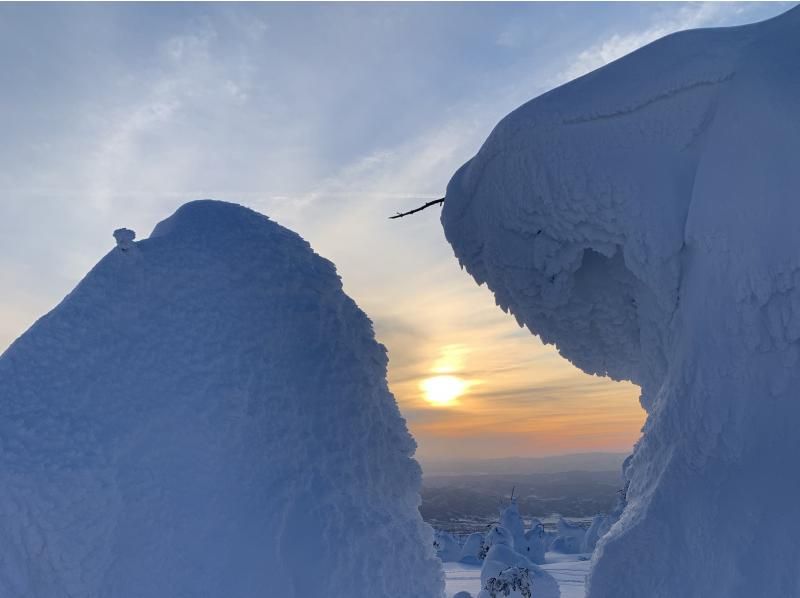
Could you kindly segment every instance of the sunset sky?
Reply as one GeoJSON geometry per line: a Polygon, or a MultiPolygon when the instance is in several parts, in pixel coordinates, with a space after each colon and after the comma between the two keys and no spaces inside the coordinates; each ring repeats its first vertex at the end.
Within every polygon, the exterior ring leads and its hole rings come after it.
{"type": "Polygon", "coordinates": [[[779,14],[794,3],[776,3],[406,4],[146,4],[0,5],[0,345],[1,351],[40,315],[52,308],[113,245],[112,230],[125,225],[145,238],[156,223],[189,199],[212,198],[244,203],[296,231],[338,267],[345,289],[374,320],[377,336],[390,352],[390,383],[425,460],[457,454],[468,457],[537,456],[574,452],[630,450],[644,420],[636,387],[582,374],[495,306],[492,295],[462,272],[442,234],[437,207],[398,221],[386,217],[442,195],[451,174],[475,153],[498,120],[523,102],[676,29],[748,23],[779,14]]]}

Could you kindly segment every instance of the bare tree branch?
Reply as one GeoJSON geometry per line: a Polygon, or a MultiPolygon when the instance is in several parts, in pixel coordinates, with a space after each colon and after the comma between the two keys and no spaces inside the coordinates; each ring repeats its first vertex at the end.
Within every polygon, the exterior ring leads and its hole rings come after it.
{"type": "Polygon", "coordinates": [[[422,206],[412,210],[405,212],[399,212],[395,215],[388,218],[393,219],[399,218],[416,213],[436,204],[442,205],[446,199],[444,197],[439,199],[430,201],[426,203],[422,206]]]}

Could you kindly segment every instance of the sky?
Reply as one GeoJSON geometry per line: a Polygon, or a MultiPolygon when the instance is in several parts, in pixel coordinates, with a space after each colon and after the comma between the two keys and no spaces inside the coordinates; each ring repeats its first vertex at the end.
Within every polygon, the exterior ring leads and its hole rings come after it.
{"type": "Polygon", "coordinates": [[[377,337],[389,349],[389,383],[418,443],[421,461],[459,457],[541,456],[588,451],[629,452],[644,421],[636,386],[583,374],[494,305],[492,294],[461,271],[442,233],[437,207],[397,221],[387,216],[442,196],[452,173],[474,155],[497,121],[520,104],[671,32],[687,28],[738,25],[775,16],[795,3],[624,3],[194,4],[0,4],[0,351],[61,300],[113,245],[112,230],[125,226],[145,239],[155,224],[188,200],[213,198],[245,204],[299,233],[338,267],[345,290],[373,320],[377,337]]]}

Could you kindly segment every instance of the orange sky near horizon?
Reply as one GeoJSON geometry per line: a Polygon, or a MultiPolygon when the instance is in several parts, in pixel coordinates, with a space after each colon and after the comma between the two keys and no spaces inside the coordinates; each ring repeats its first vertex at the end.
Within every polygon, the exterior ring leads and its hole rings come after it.
{"type": "MultiPolygon", "coordinates": [[[[423,459],[450,457],[483,458],[518,456],[531,457],[594,451],[629,452],[639,436],[646,414],[639,404],[639,388],[632,384],[583,373],[526,329],[520,328],[513,317],[495,307],[491,291],[477,285],[455,266],[443,296],[443,286],[421,286],[429,291],[407,296],[413,305],[402,305],[403,314],[375,318],[376,335],[389,351],[389,384],[418,444],[418,456],[423,459]],[[424,380],[444,373],[462,380],[465,392],[445,406],[434,405],[425,398],[424,380]],[[414,314],[413,322],[408,320],[408,313],[414,314]]],[[[390,302],[381,297],[379,305],[370,314],[384,314],[390,302]]]]}

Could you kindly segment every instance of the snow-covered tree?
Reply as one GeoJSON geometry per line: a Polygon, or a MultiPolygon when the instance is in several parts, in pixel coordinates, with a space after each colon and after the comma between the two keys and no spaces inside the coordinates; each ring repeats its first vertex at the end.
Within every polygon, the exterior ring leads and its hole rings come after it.
{"type": "Polygon", "coordinates": [[[483,589],[478,598],[487,598],[491,596],[491,591],[508,590],[509,594],[497,594],[514,598],[521,598],[525,597],[524,591],[541,588],[543,595],[558,595],[558,587],[552,577],[524,556],[513,549],[513,539],[509,531],[500,525],[493,525],[486,536],[486,542],[489,547],[481,569],[481,584],[483,589]]]}
{"type": "Polygon", "coordinates": [[[514,597],[518,595],[524,598],[531,598],[532,594],[532,588],[528,569],[523,567],[510,567],[501,571],[497,576],[491,577],[486,581],[483,587],[483,591],[479,596],[487,595],[491,598],[506,597],[514,597]]]}
{"type": "Polygon", "coordinates": [[[252,210],[223,202],[201,201],[185,205],[140,242],[126,229],[115,231],[119,249],[113,248],[54,310],[43,317],[0,356],[0,530],[0,594],[1,598],[43,597],[170,598],[337,597],[346,598],[442,597],[441,562],[435,558],[430,530],[418,512],[421,471],[413,456],[415,445],[386,382],[387,353],[375,340],[369,319],[345,293],[332,263],[318,256],[302,238],[252,210]]]}
{"type": "Polygon", "coordinates": [[[480,564],[485,557],[488,547],[485,541],[485,534],[480,532],[474,532],[468,536],[463,546],[459,560],[464,563],[469,564],[480,564]]]}
{"type": "Polygon", "coordinates": [[[799,476],[787,474],[787,457],[800,454],[800,400],[800,238],[798,234],[800,174],[796,158],[800,153],[800,7],[775,18],[747,26],[689,31],[670,35],[525,104],[498,123],[476,156],[456,171],[448,185],[441,217],[445,234],[463,268],[494,293],[496,303],[585,372],[637,383],[648,420],[627,471],[627,504],[619,521],[599,540],[588,588],[588,598],[635,598],[797,596],[800,586],[799,476]]]}

